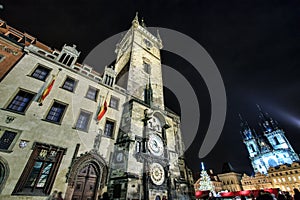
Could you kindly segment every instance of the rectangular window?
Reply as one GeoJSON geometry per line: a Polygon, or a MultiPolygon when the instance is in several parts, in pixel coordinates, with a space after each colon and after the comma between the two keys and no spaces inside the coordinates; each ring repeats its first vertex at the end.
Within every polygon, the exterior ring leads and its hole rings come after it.
{"type": "Polygon", "coordinates": [[[91,100],[96,101],[97,99],[98,94],[99,90],[93,87],[89,86],[89,88],[86,95],[86,98],[91,99],[91,100]]]}
{"type": "Polygon", "coordinates": [[[0,55],[0,62],[2,62],[5,58],[5,56],[1,54],[0,55]]]}
{"type": "Polygon", "coordinates": [[[5,130],[0,139],[0,149],[3,150],[9,150],[13,142],[17,135],[17,133],[12,131],[6,130],[5,130]]]}
{"type": "Polygon", "coordinates": [[[47,121],[55,122],[56,123],[60,123],[62,120],[63,114],[64,114],[67,107],[67,105],[65,104],[60,103],[55,101],[50,109],[50,110],[47,115],[46,118],[47,121]]]}
{"type": "Polygon", "coordinates": [[[107,120],[105,125],[104,134],[104,135],[109,137],[113,137],[114,126],[115,124],[113,121],[107,120]]]}
{"type": "Polygon", "coordinates": [[[119,99],[113,96],[111,96],[110,103],[109,102],[109,107],[114,108],[114,109],[118,110],[119,103],[119,99]]]}
{"type": "Polygon", "coordinates": [[[60,164],[63,156],[65,153],[66,149],[58,147],[51,145],[38,143],[34,143],[34,148],[31,155],[15,188],[12,194],[24,195],[41,196],[49,194],[51,190],[60,164]]]}
{"type": "Polygon", "coordinates": [[[144,61],[143,63],[144,71],[149,74],[151,73],[151,68],[150,64],[144,61]]]}
{"type": "Polygon", "coordinates": [[[75,79],[68,77],[67,77],[62,87],[64,89],[69,91],[74,92],[76,84],[76,83],[75,79]]]}
{"type": "Polygon", "coordinates": [[[83,111],[83,109],[80,113],[76,123],[76,127],[75,128],[80,130],[87,131],[88,129],[88,128],[92,114],[93,113],[91,113],[87,111],[83,111]]]}
{"type": "Polygon", "coordinates": [[[25,111],[31,102],[35,94],[34,94],[30,92],[25,91],[21,89],[22,90],[19,90],[15,97],[13,99],[10,103],[7,108],[9,110],[18,112],[23,113],[25,113],[25,111]]]}
{"type": "Polygon", "coordinates": [[[34,71],[31,76],[35,78],[40,80],[45,81],[49,74],[51,70],[50,69],[40,65],[38,65],[34,71]]]}

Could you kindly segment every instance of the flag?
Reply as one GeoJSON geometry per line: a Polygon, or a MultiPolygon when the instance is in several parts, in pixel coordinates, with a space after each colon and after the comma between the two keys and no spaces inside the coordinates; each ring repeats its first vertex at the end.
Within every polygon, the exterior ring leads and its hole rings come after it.
{"type": "Polygon", "coordinates": [[[49,94],[54,84],[56,77],[54,74],[50,83],[48,85],[43,91],[41,95],[38,100],[39,104],[39,106],[42,106],[42,104],[44,100],[49,94]]]}
{"type": "Polygon", "coordinates": [[[104,103],[101,107],[97,116],[97,121],[99,122],[102,118],[106,112],[107,110],[107,105],[106,98],[104,102],[104,103]]]}

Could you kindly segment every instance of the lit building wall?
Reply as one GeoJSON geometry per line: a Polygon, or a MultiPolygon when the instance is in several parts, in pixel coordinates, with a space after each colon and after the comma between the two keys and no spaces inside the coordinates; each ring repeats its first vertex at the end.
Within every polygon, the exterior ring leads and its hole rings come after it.
{"type": "Polygon", "coordinates": [[[241,174],[234,172],[228,172],[230,173],[225,173],[219,174],[217,175],[219,179],[222,183],[222,190],[226,190],[231,192],[238,191],[242,190],[241,180],[242,176],[241,174]]]}
{"type": "Polygon", "coordinates": [[[279,188],[283,191],[287,191],[293,193],[293,188],[295,188],[300,189],[300,166],[299,162],[295,162],[290,165],[281,165],[277,167],[272,167],[268,169],[268,171],[269,177],[272,183],[274,188],[279,188]]]}
{"type": "Polygon", "coordinates": [[[271,181],[267,175],[263,174],[262,174],[258,172],[258,173],[255,174],[255,176],[249,176],[245,174],[243,176],[241,180],[241,182],[243,190],[258,190],[262,189],[273,188],[272,182],[271,181]]]}

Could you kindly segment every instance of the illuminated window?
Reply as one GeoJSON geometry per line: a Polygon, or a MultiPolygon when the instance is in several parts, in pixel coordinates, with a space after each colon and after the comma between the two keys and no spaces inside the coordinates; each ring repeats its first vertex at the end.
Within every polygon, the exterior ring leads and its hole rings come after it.
{"type": "Polygon", "coordinates": [[[23,90],[21,89],[16,95],[10,103],[7,108],[8,110],[15,111],[21,113],[25,113],[25,111],[31,102],[34,96],[34,94],[23,90]]]}
{"type": "Polygon", "coordinates": [[[109,137],[113,137],[114,126],[115,124],[113,121],[107,120],[105,125],[104,134],[105,135],[109,137]]]}
{"type": "Polygon", "coordinates": [[[293,175],[293,180],[296,181],[297,181],[296,177],[294,176],[293,175]]]}
{"type": "Polygon", "coordinates": [[[282,181],[285,182],[286,181],[285,178],[282,178],[282,181]]]}
{"type": "Polygon", "coordinates": [[[76,85],[76,83],[75,79],[68,77],[67,77],[62,87],[62,88],[71,92],[74,92],[76,85]]]}
{"type": "Polygon", "coordinates": [[[63,156],[66,150],[63,148],[50,145],[47,144],[35,143],[34,148],[31,155],[15,188],[12,194],[25,195],[30,195],[34,196],[38,195],[41,196],[48,195],[51,190],[60,164],[63,156]]]}
{"type": "Polygon", "coordinates": [[[275,179],[272,180],[274,181],[272,182],[277,183],[277,180],[275,179]]]}
{"type": "Polygon", "coordinates": [[[284,185],[283,187],[282,185],[282,190],[285,191],[286,190],[284,185]]]}
{"type": "Polygon", "coordinates": [[[87,98],[91,100],[96,101],[97,99],[98,94],[99,90],[93,87],[89,86],[89,88],[87,92],[86,97],[87,98]]]}
{"type": "Polygon", "coordinates": [[[83,131],[87,131],[88,130],[89,122],[90,124],[90,119],[92,114],[90,112],[84,111],[82,110],[79,115],[78,119],[77,120],[76,126],[75,128],[83,131]]]}
{"type": "Polygon", "coordinates": [[[291,177],[288,177],[288,180],[291,181],[292,180],[291,177]]]}
{"type": "Polygon", "coordinates": [[[67,107],[67,105],[65,104],[60,103],[55,101],[52,106],[46,117],[46,120],[49,121],[57,123],[60,123],[62,119],[64,113],[67,107]]]}
{"type": "Polygon", "coordinates": [[[119,105],[119,99],[113,96],[111,96],[109,107],[113,108],[117,110],[119,105]]]}
{"type": "Polygon", "coordinates": [[[35,78],[40,80],[45,81],[49,74],[50,70],[49,68],[44,67],[40,65],[38,65],[34,71],[31,76],[35,78]]]}
{"type": "Polygon", "coordinates": [[[278,177],[278,182],[282,183],[281,182],[281,179],[279,178],[278,177]]]}

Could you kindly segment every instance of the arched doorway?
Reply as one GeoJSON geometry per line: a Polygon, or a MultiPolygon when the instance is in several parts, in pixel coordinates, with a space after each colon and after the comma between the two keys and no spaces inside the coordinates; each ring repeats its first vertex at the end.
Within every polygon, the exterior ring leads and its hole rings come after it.
{"type": "Polygon", "coordinates": [[[10,170],[9,169],[8,164],[6,160],[0,156],[0,194],[1,192],[4,187],[6,181],[9,175],[10,170]]]}
{"type": "Polygon", "coordinates": [[[96,166],[92,163],[87,164],[89,165],[84,166],[78,171],[76,180],[74,188],[74,192],[72,198],[72,200],[90,200],[95,199],[95,197],[97,190],[96,185],[97,187],[97,173],[96,166]]]}
{"type": "Polygon", "coordinates": [[[105,185],[107,174],[107,166],[105,161],[98,153],[94,152],[89,152],[75,159],[75,160],[70,169],[68,177],[68,185],[65,198],[67,200],[96,200],[98,195],[101,191],[105,185]]]}

